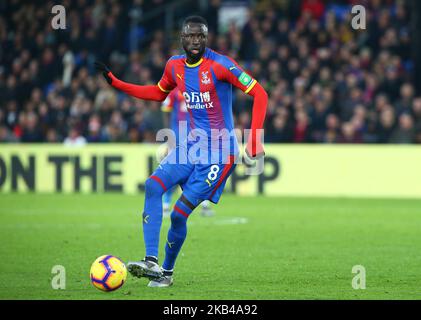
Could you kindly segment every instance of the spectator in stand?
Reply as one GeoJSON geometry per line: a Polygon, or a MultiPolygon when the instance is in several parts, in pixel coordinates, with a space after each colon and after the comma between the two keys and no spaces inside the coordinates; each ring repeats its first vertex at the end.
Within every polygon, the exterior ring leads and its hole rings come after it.
{"type": "Polygon", "coordinates": [[[412,103],[412,108],[411,113],[412,113],[417,127],[421,127],[421,97],[417,97],[419,98],[414,99],[412,103]]]}
{"type": "MultiPolygon", "coordinates": [[[[407,0],[367,1],[367,28],[363,33],[350,28],[349,1],[296,0],[274,1],[265,0],[252,3],[244,26],[229,22],[226,29],[218,27],[218,6],[223,5],[224,0],[210,1],[208,10],[201,13],[209,18],[209,47],[228,54],[245,66],[252,75],[264,85],[269,94],[269,104],[265,140],[271,142],[335,143],[340,142],[367,143],[420,143],[421,119],[421,94],[415,91],[411,55],[410,14],[407,0]]],[[[121,2],[113,0],[89,1],[66,1],[68,29],[52,31],[49,14],[51,3],[10,1],[3,4],[0,19],[0,123],[2,141],[35,142],[62,142],[76,132],[90,143],[111,142],[154,142],[156,131],[163,127],[163,118],[156,103],[137,100],[112,90],[95,72],[93,62],[98,59],[108,63],[123,80],[134,83],[151,84],[158,82],[167,57],[180,53],[178,42],[165,33],[159,20],[145,22],[139,27],[139,19],[149,10],[148,1],[132,0],[121,2]]],[[[233,97],[234,122],[239,127],[244,127],[251,114],[249,98],[235,91],[233,97]]],[[[187,15],[199,9],[197,1],[193,1],[180,12],[174,10],[175,26],[187,15]]],[[[156,7],[166,5],[168,1],[153,1],[156,7]]]]}
{"type": "Polygon", "coordinates": [[[0,127],[0,142],[3,143],[14,143],[18,142],[18,140],[17,138],[6,126],[2,125],[0,127]]]}
{"type": "Polygon", "coordinates": [[[320,142],[331,143],[335,143],[339,142],[339,122],[340,124],[338,117],[334,114],[329,114],[326,119],[326,128],[327,128],[323,135],[322,141],[320,142]]]}
{"type": "Polygon", "coordinates": [[[78,129],[76,128],[70,128],[69,134],[64,140],[64,145],[69,146],[83,146],[85,145],[87,141],[86,140],[83,136],[81,136],[78,129]]]}
{"type": "Polygon", "coordinates": [[[413,143],[414,141],[415,135],[415,131],[412,117],[407,113],[400,114],[398,127],[394,130],[391,136],[390,141],[391,143],[406,144],[413,143]]]}

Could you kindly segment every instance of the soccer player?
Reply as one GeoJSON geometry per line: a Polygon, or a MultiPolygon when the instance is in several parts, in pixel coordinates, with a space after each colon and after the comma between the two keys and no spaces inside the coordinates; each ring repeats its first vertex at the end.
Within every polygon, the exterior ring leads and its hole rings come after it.
{"type": "Polygon", "coordinates": [[[195,208],[204,200],[209,200],[214,203],[218,202],[228,178],[232,172],[239,152],[235,134],[223,134],[223,132],[233,133],[232,90],[233,85],[253,97],[251,132],[247,141],[245,152],[249,158],[255,159],[265,155],[259,135],[263,126],[266,112],[268,97],[266,92],[261,85],[230,58],[207,48],[208,26],[204,18],[192,15],[184,20],[181,33],[181,44],[186,54],[171,57],[167,63],[162,77],[157,85],[135,85],[124,82],[116,78],[104,64],[96,63],[97,69],[101,71],[108,82],[114,87],[130,95],[141,99],[163,101],[176,86],[183,94],[189,114],[190,128],[189,141],[171,151],[145,183],[145,200],[143,216],[143,233],[146,252],[144,260],[127,263],[128,270],[133,276],[150,278],[149,287],[167,287],[173,284],[173,271],[177,256],[187,235],[187,219],[195,208]],[[165,247],[165,259],[161,268],[158,263],[159,238],[162,221],[162,195],[175,185],[180,185],[183,191],[171,214],[171,223],[165,247]],[[200,152],[205,148],[207,161],[190,160],[199,145],[200,152]]]}
{"type": "MultiPolygon", "coordinates": [[[[166,115],[165,119],[167,123],[166,122],[166,126],[170,128],[174,134],[176,145],[178,144],[180,138],[179,134],[180,130],[180,124],[185,125],[185,129],[189,129],[189,121],[188,112],[184,98],[182,94],[178,88],[175,88],[167,97],[162,104],[161,109],[166,115]]],[[[170,211],[171,199],[177,187],[174,187],[166,191],[163,197],[163,216],[169,216],[171,212],[170,211]]],[[[210,206],[210,200],[204,200],[201,204],[201,215],[204,217],[209,217],[215,215],[214,210],[210,206]]],[[[168,145],[169,152],[173,146],[168,145]]]]}

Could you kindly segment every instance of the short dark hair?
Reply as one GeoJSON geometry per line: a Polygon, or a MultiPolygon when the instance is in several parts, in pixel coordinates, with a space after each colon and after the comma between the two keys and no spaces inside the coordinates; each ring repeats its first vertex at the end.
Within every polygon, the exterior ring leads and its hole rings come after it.
{"type": "Polygon", "coordinates": [[[207,27],[208,27],[208,24],[205,18],[202,17],[197,15],[191,15],[193,16],[188,16],[188,17],[184,19],[183,23],[183,27],[188,24],[190,23],[194,23],[203,24],[207,27]]]}

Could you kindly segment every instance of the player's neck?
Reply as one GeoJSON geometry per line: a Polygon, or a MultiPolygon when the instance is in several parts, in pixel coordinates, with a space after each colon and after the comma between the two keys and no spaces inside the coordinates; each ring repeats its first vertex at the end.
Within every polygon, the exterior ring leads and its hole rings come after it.
{"type": "Polygon", "coordinates": [[[197,63],[202,59],[203,55],[199,57],[191,57],[187,56],[186,59],[187,64],[192,65],[196,64],[197,63]]]}
{"type": "Polygon", "coordinates": [[[206,52],[207,48],[205,46],[205,50],[204,48],[202,55],[198,57],[194,57],[186,53],[186,60],[185,60],[188,65],[195,65],[199,63],[203,58],[206,52]]]}

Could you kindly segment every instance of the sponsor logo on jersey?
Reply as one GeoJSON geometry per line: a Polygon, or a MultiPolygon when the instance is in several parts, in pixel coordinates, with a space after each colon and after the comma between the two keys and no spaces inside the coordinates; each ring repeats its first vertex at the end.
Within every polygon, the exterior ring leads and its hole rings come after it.
{"type": "Polygon", "coordinates": [[[252,77],[247,74],[248,73],[242,72],[238,79],[240,82],[242,84],[246,86],[251,83],[253,79],[252,78],[252,77]]]}
{"type": "Polygon", "coordinates": [[[186,104],[187,109],[204,109],[213,108],[214,106],[212,101],[211,100],[209,91],[205,91],[207,92],[183,92],[183,96],[185,100],[186,104]]]}

